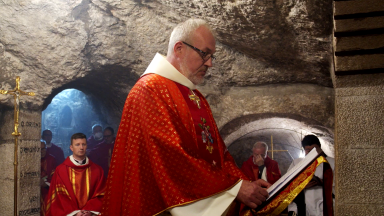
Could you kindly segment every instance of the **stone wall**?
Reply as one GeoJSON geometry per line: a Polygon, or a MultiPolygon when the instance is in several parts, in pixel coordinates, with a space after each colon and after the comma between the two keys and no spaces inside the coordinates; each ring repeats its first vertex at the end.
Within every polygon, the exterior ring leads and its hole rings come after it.
{"type": "MultiPolygon", "coordinates": [[[[199,0],[193,1],[169,0],[148,1],[126,0],[78,0],[64,1],[58,0],[18,1],[2,0],[0,6],[0,89],[13,89],[15,76],[21,76],[21,90],[36,92],[36,97],[24,97],[21,102],[21,112],[30,114],[23,121],[39,123],[41,113],[60,91],[70,88],[75,88],[103,103],[109,113],[106,118],[111,119],[112,123],[118,124],[127,94],[153,57],[156,52],[166,53],[169,35],[176,24],[191,17],[207,19],[217,34],[217,60],[207,74],[206,80],[200,89],[207,97],[212,106],[215,118],[222,130],[253,115],[273,113],[284,117],[299,116],[319,123],[328,130],[332,131],[334,123],[333,118],[333,93],[330,72],[332,65],[332,0],[303,1],[283,0],[237,1],[227,0],[213,1],[199,0]]],[[[12,111],[0,113],[2,119],[0,127],[2,156],[1,168],[5,170],[4,186],[0,191],[5,193],[1,198],[0,206],[8,215],[12,215],[12,195],[9,190],[12,179],[12,138],[8,137],[12,126],[12,111]]],[[[28,173],[28,190],[23,186],[27,194],[20,199],[19,211],[35,209],[34,197],[38,192],[34,191],[36,179],[28,173]],[[25,199],[32,200],[29,205],[25,199]]],[[[33,149],[37,143],[40,136],[40,129],[32,128],[23,128],[21,138],[23,147],[33,149]]],[[[32,154],[20,159],[30,172],[34,172],[39,160],[36,154],[32,154]]],[[[13,104],[12,97],[0,95],[0,105],[3,110],[12,110],[13,104]]]]}
{"type": "Polygon", "coordinates": [[[334,7],[335,29],[334,39],[335,51],[335,70],[334,74],[335,94],[335,115],[336,119],[335,128],[336,170],[336,215],[384,215],[384,175],[382,171],[384,167],[383,151],[384,143],[384,129],[383,125],[384,113],[383,109],[384,93],[384,57],[383,53],[384,41],[384,35],[383,31],[384,25],[384,3],[380,0],[373,0],[355,1],[335,1],[334,7]]]}
{"type": "MultiPolygon", "coordinates": [[[[17,170],[18,180],[18,215],[39,215],[40,209],[40,161],[41,155],[40,147],[41,113],[31,111],[21,108],[19,120],[20,125],[19,130],[21,134],[18,139],[18,166],[17,170]]],[[[2,112],[1,121],[3,126],[0,129],[0,157],[2,158],[0,165],[2,172],[0,179],[0,198],[2,209],[2,215],[13,215],[14,205],[14,164],[14,146],[15,140],[13,136],[11,135],[14,130],[13,110],[9,110],[2,112]]]]}

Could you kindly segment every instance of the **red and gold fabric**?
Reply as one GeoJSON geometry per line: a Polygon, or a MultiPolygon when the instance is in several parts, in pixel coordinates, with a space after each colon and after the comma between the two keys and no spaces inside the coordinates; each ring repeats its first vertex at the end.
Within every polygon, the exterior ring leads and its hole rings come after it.
{"type": "MultiPolygon", "coordinates": [[[[55,157],[49,154],[45,154],[47,155],[43,158],[41,158],[41,178],[46,182],[50,183],[56,167],[57,166],[56,163],[55,157]]],[[[45,209],[45,199],[49,191],[49,186],[45,184],[44,186],[41,186],[40,201],[41,205],[41,209],[45,209]]],[[[45,215],[45,211],[41,211],[41,215],[43,216],[45,215]]]]}
{"type": "Polygon", "coordinates": [[[69,157],[61,164],[57,167],[52,179],[48,195],[46,199],[46,205],[45,212],[47,216],[65,216],[77,210],[86,210],[94,212],[100,212],[105,189],[105,184],[104,173],[101,167],[88,160],[87,164],[79,166],[74,164],[69,157]]]}
{"type": "Polygon", "coordinates": [[[256,210],[252,209],[244,208],[240,215],[243,216],[255,216],[253,215],[262,216],[275,216],[280,214],[295,198],[305,187],[311,180],[317,168],[321,163],[325,163],[324,166],[324,201],[324,215],[331,216],[333,215],[332,192],[332,188],[333,174],[331,169],[327,161],[324,156],[317,157],[317,159],[295,178],[293,179],[289,185],[282,189],[282,191],[277,195],[265,206],[260,210],[256,210]]]}
{"type": "MultiPolygon", "coordinates": [[[[197,90],[193,91],[200,99],[201,106],[206,108],[206,124],[210,125],[209,132],[214,139],[213,146],[216,155],[207,154],[207,144],[200,141],[199,133],[188,105],[179,88],[175,82],[156,74],[150,74],[142,77],[131,90],[125,104],[119,129],[117,135],[107,185],[107,192],[104,200],[102,212],[102,216],[131,215],[137,216],[156,215],[168,209],[198,201],[225,191],[231,188],[242,179],[247,179],[235,164],[233,159],[227,150],[220,136],[208,104],[202,95],[197,90]]],[[[195,115],[195,119],[201,117],[195,115]]]]}

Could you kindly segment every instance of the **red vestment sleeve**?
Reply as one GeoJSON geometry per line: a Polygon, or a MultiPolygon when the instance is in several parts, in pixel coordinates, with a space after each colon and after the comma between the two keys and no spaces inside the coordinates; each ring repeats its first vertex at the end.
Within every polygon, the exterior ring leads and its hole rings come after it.
{"type": "Polygon", "coordinates": [[[269,183],[273,184],[278,180],[281,178],[281,173],[279,169],[279,167],[277,161],[275,161],[267,157],[266,162],[268,158],[270,162],[266,163],[267,171],[267,179],[269,183]]]}
{"type": "MultiPolygon", "coordinates": [[[[141,78],[131,90],[125,104],[121,121],[117,135],[108,178],[106,192],[102,212],[103,216],[131,215],[138,216],[155,215],[167,209],[197,201],[227,190],[236,184],[241,178],[245,178],[241,172],[236,166],[233,159],[228,153],[215,125],[213,130],[219,146],[222,168],[215,167],[200,157],[198,148],[194,123],[185,100],[174,82],[155,74],[150,74],[141,78]]],[[[212,114],[209,110],[211,121],[214,122],[212,114]]],[[[203,103],[208,103],[202,98],[203,103]]]]}

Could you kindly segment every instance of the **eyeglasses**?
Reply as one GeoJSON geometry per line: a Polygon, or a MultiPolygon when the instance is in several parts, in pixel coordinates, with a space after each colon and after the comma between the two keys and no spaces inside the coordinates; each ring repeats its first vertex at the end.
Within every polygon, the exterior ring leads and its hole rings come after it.
{"type": "Polygon", "coordinates": [[[183,41],[182,41],[183,43],[193,49],[201,54],[200,56],[201,56],[204,61],[205,62],[209,60],[211,57],[212,59],[212,61],[216,59],[217,58],[213,55],[203,51],[183,41]]]}

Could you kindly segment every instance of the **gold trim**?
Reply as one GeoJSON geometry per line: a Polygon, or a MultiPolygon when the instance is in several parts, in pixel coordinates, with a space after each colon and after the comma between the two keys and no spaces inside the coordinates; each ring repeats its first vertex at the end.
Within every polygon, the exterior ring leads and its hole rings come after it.
{"type": "Polygon", "coordinates": [[[89,195],[90,187],[89,182],[91,173],[90,168],[89,166],[87,169],[86,167],[86,185],[87,189],[86,187],[87,191],[87,197],[89,200],[89,195]]]}
{"type": "Polygon", "coordinates": [[[11,135],[15,137],[14,156],[14,216],[17,216],[17,212],[18,188],[18,173],[17,169],[18,165],[18,136],[21,136],[21,134],[18,130],[19,124],[19,108],[20,96],[25,95],[31,96],[35,96],[35,93],[31,92],[27,92],[20,90],[20,78],[18,75],[16,78],[16,84],[15,89],[11,90],[0,90],[0,94],[5,94],[3,95],[9,94],[14,96],[14,131],[11,135]]]}
{"type": "Polygon", "coordinates": [[[195,202],[211,197],[223,192],[231,189],[239,183],[242,179],[239,179],[235,184],[230,187],[226,189],[216,193],[208,196],[206,197],[201,198],[194,200],[182,203],[183,204],[179,204],[172,206],[171,206],[153,215],[154,216],[158,215],[165,211],[175,207],[181,206],[195,202]]]}
{"type": "Polygon", "coordinates": [[[322,163],[328,163],[324,156],[319,156],[316,160],[317,163],[316,166],[311,175],[307,176],[307,178],[302,182],[292,191],[289,194],[281,203],[280,205],[276,207],[272,213],[266,212],[259,212],[256,214],[261,215],[269,215],[276,216],[280,214],[296,197],[305,187],[310,181],[312,178],[315,172],[317,167],[322,163]]]}
{"type": "Polygon", "coordinates": [[[75,196],[76,194],[76,189],[75,185],[76,183],[75,179],[76,175],[75,174],[75,170],[73,168],[69,168],[70,172],[70,176],[73,178],[70,179],[71,181],[74,194],[75,196]]]}

